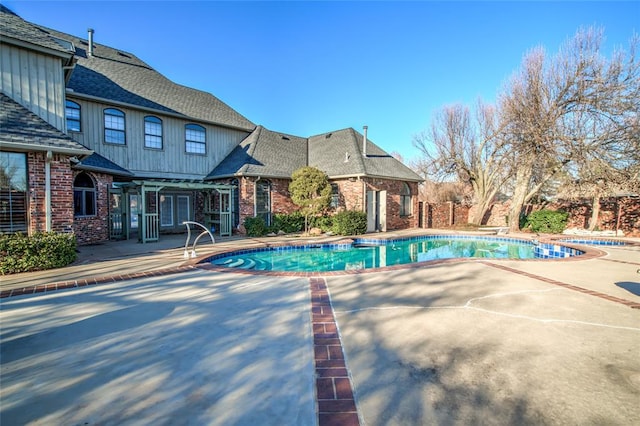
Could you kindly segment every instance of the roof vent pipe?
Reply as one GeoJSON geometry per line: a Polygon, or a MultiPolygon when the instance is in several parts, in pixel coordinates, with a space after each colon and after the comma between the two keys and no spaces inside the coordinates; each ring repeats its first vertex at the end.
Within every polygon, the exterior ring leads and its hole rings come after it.
{"type": "Polygon", "coordinates": [[[93,56],[93,41],[94,29],[90,28],[88,30],[88,48],[87,55],[89,56],[93,56]]]}
{"type": "Polygon", "coordinates": [[[368,126],[364,125],[366,126],[363,126],[363,146],[362,153],[363,157],[367,157],[367,134],[368,126]]]}

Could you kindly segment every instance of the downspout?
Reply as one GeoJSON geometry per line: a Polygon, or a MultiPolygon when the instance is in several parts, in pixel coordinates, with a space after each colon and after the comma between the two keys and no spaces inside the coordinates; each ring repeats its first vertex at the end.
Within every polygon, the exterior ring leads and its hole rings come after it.
{"type": "Polygon", "coordinates": [[[259,175],[256,180],[254,182],[254,189],[253,193],[254,207],[253,217],[257,217],[257,186],[258,182],[261,178],[259,175]]]}
{"type": "Polygon", "coordinates": [[[52,222],[51,199],[51,171],[50,164],[53,159],[53,155],[52,151],[47,151],[46,155],[45,164],[45,206],[46,228],[46,232],[51,232],[52,228],[52,222]]]}

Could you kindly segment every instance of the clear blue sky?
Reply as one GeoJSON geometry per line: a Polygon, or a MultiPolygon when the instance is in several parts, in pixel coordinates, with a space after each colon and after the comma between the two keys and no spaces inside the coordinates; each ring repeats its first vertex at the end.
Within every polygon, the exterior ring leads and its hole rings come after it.
{"type": "Polygon", "coordinates": [[[411,143],[413,135],[429,127],[432,113],[445,105],[459,102],[471,105],[479,97],[492,103],[501,86],[516,69],[527,51],[541,44],[551,55],[581,27],[592,25],[605,28],[605,54],[617,47],[626,47],[633,34],[640,33],[640,1],[444,2],[427,1],[417,2],[303,2],[125,1],[2,1],[3,4],[28,21],[86,38],[88,28],[95,28],[95,42],[133,53],[175,82],[212,93],[252,121],[273,130],[305,137],[350,126],[361,132],[364,124],[369,126],[369,138],[389,152],[398,151],[407,161],[418,155],[411,143]]]}

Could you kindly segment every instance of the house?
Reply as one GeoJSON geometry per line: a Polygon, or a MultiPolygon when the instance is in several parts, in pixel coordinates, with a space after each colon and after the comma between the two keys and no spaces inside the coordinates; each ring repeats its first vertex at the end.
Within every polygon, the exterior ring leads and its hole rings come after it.
{"type": "Polygon", "coordinates": [[[309,164],[327,172],[334,189],[334,207],[367,211],[370,231],[417,227],[417,186],[422,178],[395,159],[354,129],[345,129],[306,138],[278,133],[258,126],[213,95],[172,82],[135,55],[95,42],[95,31],[89,30],[85,39],[30,23],[0,5],[0,86],[2,106],[0,114],[0,232],[52,230],[75,233],[80,244],[90,244],[113,238],[137,238],[143,242],[158,240],[161,233],[184,231],[183,221],[194,220],[214,227],[223,235],[229,235],[246,217],[261,216],[269,223],[272,214],[295,211],[287,190],[292,171],[309,164]]]}
{"type": "Polygon", "coordinates": [[[290,212],[296,209],[288,195],[288,187],[292,173],[300,167],[313,166],[323,171],[328,175],[333,191],[332,204],[333,208],[366,211],[368,215],[368,228],[369,232],[412,228],[417,226],[417,204],[418,184],[422,179],[414,172],[366,138],[366,126],[364,135],[350,128],[305,138],[274,132],[259,126],[244,140],[207,176],[205,180],[232,184],[238,188],[237,206],[234,210],[234,224],[241,223],[242,218],[249,216],[262,216],[268,225],[273,214],[290,212]]]}

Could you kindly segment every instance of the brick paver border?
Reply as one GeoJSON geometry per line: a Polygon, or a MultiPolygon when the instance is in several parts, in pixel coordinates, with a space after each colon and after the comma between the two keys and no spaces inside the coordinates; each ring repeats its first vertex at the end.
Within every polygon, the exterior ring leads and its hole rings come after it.
{"type": "MultiPolygon", "coordinates": [[[[500,264],[487,261],[482,261],[481,263],[486,265],[492,267],[542,281],[551,284],[597,297],[613,302],[621,304],[636,309],[640,309],[640,303],[620,298],[596,291],[577,286],[542,276],[523,271],[500,264]]],[[[624,262],[628,264],[633,262],[624,262]]]]}
{"type": "Polygon", "coordinates": [[[314,346],[314,352],[316,379],[316,391],[319,426],[356,426],[360,425],[351,382],[346,365],[343,349],[325,279],[320,277],[309,278],[311,297],[311,309],[314,346]]]}
{"type": "Polygon", "coordinates": [[[192,265],[184,265],[177,267],[151,271],[132,273],[118,274],[107,276],[56,282],[45,284],[20,287],[0,291],[0,299],[9,297],[39,293],[74,288],[84,287],[94,285],[118,282],[139,278],[170,275],[194,269],[196,267],[192,265]]]}

